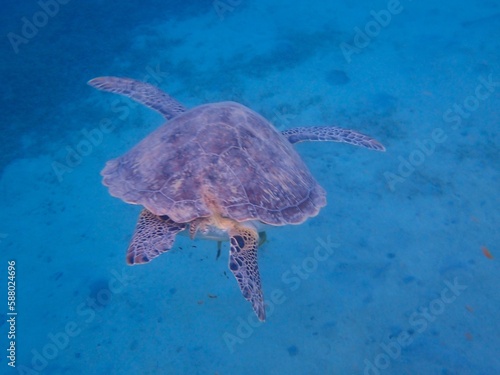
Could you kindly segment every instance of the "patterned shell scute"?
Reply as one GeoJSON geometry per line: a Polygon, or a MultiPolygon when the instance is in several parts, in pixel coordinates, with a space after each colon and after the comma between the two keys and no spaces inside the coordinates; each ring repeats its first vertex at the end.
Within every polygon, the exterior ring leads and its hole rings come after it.
{"type": "Polygon", "coordinates": [[[258,220],[270,225],[298,224],[315,215],[326,203],[325,192],[314,179],[294,148],[268,121],[245,106],[232,102],[223,102],[199,106],[174,118],[149,135],[122,157],[109,161],[102,172],[104,185],[108,186],[111,194],[129,203],[140,204],[156,215],[167,215],[179,223],[189,222],[199,217],[205,217],[216,214],[239,221],[258,220]]]}

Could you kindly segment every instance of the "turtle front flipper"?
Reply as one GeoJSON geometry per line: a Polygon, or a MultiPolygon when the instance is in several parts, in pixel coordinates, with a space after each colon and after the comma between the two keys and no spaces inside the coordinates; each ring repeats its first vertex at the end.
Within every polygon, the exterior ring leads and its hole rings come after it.
{"type": "Polygon", "coordinates": [[[260,277],[257,260],[257,246],[259,239],[257,232],[249,228],[237,226],[229,231],[230,239],[230,247],[229,268],[234,275],[238,283],[243,296],[252,303],[253,309],[261,322],[265,320],[265,309],[260,277]]]}
{"type": "Polygon", "coordinates": [[[131,265],[146,263],[163,253],[168,251],[172,248],[176,234],[185,229],[186,225],[181,223],[177,223],[166,216],[157,216],[145,209],[141,213],[132,239],[126,255],[127,263],[131,265]]]}
{"type": "Polygon", "coordinates": [[[104,91],[120,94],[128,97],[162,114],[166,119],[170,119],[184,112],[186,108],[176,100],[169,95],[153,85],[128,78],[124,78],[107,76],[108,77],[100,77],[87,81],[89,85],[98,89],[104,91]]]}
{"type": "Polygon", "coordinates": [[[299,127],[282,131],[282,133],[292,144],[307,141],[327,141],[342,142],[379,151],[385,151],[385,147],[378,141],[364,134],[348,129],[336,127],[323,126],[325,127],[299,127]]]}

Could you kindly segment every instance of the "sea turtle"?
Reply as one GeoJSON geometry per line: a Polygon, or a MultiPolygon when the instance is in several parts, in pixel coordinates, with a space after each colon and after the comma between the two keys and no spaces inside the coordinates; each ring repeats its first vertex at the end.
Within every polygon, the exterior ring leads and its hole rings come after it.
{"type": "Polygon", "coordinates": [[[279,226],[289,224],[300,224],[310,217],[317,215],[320,209],[326,205],[325,191],[316,181],[292,145],[302,141],[329,141],[344,142],[384,152],[384,146],[372,138],[354,131],[335,127],[302,127],[279,132],[266,119],[243,105],[230,101],[201,105],[189,110],[173,98],[153,85],[127,78],[99,77],[89,81],[90,85],[100,90],[122,94],[159,112],[168,121],[145,138],[124,155],[108,162],[102,172],[103,184],[109,188],[110,194],[129,203],[143,206],[126,258],[129,264],[143,264],[171,249],[177,234],[186,229],[192,238],[196,236],[218,240],[230,240],[229,268],[236,278],[243,296],[252,303],[253,309],[261,321],[265,320],[265,310],[257,259],[260,229],[265,225],[279,226]]]}

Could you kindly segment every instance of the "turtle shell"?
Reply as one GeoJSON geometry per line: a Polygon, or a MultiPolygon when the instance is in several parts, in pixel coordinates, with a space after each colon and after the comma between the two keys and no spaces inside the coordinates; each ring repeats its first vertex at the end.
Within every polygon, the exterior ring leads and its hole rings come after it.
{"type": "Polygon", "coordinates": [[[102,172],[104,185],[109,187],[110,194],[129,203],[141,205],[156,215],[167,215],[176,222],[185,223],[197,218],[218,215],[238,221],[256,220],[273,225],[298,224],[317,214],[326,203],[325,191],[315,180],[302,160],[289,141],[261,116],[243,105],[232,102],[222,102],[199,106],[179,115],[150,134],[127,153],[108,162],[102,172]]]}

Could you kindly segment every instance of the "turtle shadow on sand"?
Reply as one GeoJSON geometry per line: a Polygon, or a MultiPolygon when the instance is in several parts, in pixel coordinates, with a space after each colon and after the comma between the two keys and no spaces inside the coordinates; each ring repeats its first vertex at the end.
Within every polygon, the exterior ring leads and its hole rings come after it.
{"type": "Polygon", "coordinates": [[[292,145],[304,141],[328,141],[343,142],[383,152],[384,146],[372,138],[352,130],[335,127],[299,127],[279,132],[266,119],[243,105],[233,102],[222,102],[202,105],[189,110],[170,96],[152,85],[126,78],[100,77],[89,81],[90,85],[101,90],[125,95],[161,113],[167,121],[121,157],[108,161],[102,172],[103,182],[109,189],[110,194],[129,203],[143,206],[126,258],[129,265],[146,263],[172,248],[176,235],[185,230],[191,236],[230,242],[229,267],[237,281],[243,296],[250,302],[259,319],[265,321],[265,310],[257,259],[259,235],[267,225],[276,226],[299,224],[316,215],[326,204],[326,192],[317,182],[292,145]]]}

